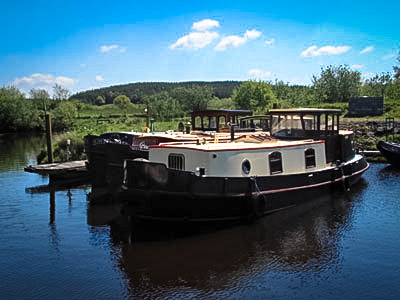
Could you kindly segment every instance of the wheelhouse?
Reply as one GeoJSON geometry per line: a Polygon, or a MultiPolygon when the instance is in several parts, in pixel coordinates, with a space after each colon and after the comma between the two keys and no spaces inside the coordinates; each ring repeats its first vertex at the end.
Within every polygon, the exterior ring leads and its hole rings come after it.
{"type": "Polygon", "coordinates": [[[211,131],[222,132],[229,131],[229,124],[237,124],[240,117],[251,116],[253,115],[252,111],[246,110],[203,110],[201,111],[195,111],[191,113],[192,127],[192,131],[211,131]]]}
{"type": "Polygon", "coordinates": [[[269,111],[271,136],[279,139],[298,140],[304,139],[325,140],[326,148],[326,162],[346,161],[354,157],[355,153],[353,149],[353,132],[349,131],[339,131],[341,111],[340,109],[322,109],[303,108],[299,109],[273,109],[269,111]]]}

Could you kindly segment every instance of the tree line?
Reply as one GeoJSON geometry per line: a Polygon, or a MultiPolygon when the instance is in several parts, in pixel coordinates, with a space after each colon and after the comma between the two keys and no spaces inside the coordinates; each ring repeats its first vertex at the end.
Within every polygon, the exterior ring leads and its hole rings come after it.
{"type": "Polygon", "coordinates": [[[113,86],[92,90],[85,91],[77,93],[71,96],[74,99],[78,99],[85,103],[96,105],[107,104],[112,104],[115,98],[119,95],[125,95],[130,99],[132,103],[143,103],[144,97],[147,96],[163,92],[169,92],[177,88],[185,88],[190,89],[194,86],[206,87],[210,85],[213,89],[213,96],[221,99],[230,97],[233,90],[239,86],[241,82],[239,81],[216,81],[212,82],[194,81],[188,82],[140,82],[113,86]]]}
{"type": "MultiPolygon", "coordinates": [[[[32,89],[27,97],[15,87],[4,87],[0,89],[0,132],[12,131],[43,130],[43,120],[45,111],[51,113],[54,131],[68,130],[77,114],[84,106],[112,104],[124,111],[136,103],[144,104],[147,108],[150,115],[157,121],[168,121],[174,118],[181,118],[189,115],[191,111],[206,109],[244,109],[251,110],[257,114],[263,114],[274,106],[283,108],[298,107],[317,107],[326,103],[347,103],[350,98],[361,96],[384,97],[386,101],[400,101],[400,71],[397,66],[393,67],[395,74],[386,73],[378,74],[368,79],[362,81],[360,72],[356,71],[345,65],[321,67],[321,74],[312,76],[312,86],[291,85],[282,81],[242,81],[167,83],[137,83],[111,87],[79,93],[71,96],[68,89],[56,84],[53,88],[53,95],[51,99],[47,91],[32,89]]],[[[397,60],[400,64],[400,52],[397,60]]]]}

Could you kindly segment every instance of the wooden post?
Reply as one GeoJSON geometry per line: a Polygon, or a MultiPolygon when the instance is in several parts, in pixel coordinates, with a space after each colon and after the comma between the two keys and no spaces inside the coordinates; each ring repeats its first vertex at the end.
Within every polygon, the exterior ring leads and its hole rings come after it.
{"type": "Polygon", "coordinates": [[[53,163],[53,158],[52,145],[52,141],[51,122],[51,118],[49,114],[45,114],[46,128],[46,135],[47,147],[48,159],[48,163],[53,163]]]}
{"type": "Polygon", "coordinates": [[[146,127],[149,128],[149,121],[150,117],[149,112],[149,108],[148,104],[146,110],[145,108],[146,116],[146,127]]]}

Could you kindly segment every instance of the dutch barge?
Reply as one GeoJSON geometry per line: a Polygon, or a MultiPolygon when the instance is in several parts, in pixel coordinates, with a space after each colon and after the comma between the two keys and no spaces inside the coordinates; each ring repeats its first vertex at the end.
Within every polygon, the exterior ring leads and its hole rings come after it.
{"type": "Polygon", "coordinates": [[[334,109],[276,109],[268,112],[271,135],[263,134],[246,135],[222,141],[216,139],[212,141],[196,142],[175,141],[149,146],[149,158],[126,159],[124,165],[123,195],[126,201],[135,205],[136,209],[135,215],[139,219],[161,221],[227,221],[258,218],[264,215],[299,203],[323,194],[350,188],[369,167],[364,157],[354,152],[353,145],[354,132],[339,130],[339,118],[342,111],[334,109]]]}

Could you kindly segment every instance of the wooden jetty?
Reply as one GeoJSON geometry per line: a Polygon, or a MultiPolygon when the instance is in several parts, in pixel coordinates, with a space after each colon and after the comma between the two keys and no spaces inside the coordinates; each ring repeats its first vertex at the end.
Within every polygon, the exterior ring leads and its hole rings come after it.
{"type": "Polygon", "coordinates": [[[81,160],[79,161],[71,161],[59,163],[54,163],[35,165],[30,165],[25,167],[24,171],[41,175],[45,176],[49,175],[49,185],[64,185],[81,183],[83,184],[89,182],[90,178],[90,175],[86,166],[87,162],[86,160],[81,160]]]}

